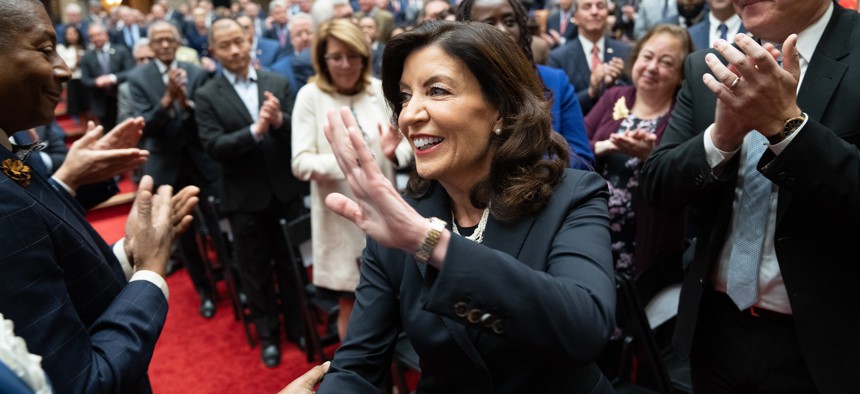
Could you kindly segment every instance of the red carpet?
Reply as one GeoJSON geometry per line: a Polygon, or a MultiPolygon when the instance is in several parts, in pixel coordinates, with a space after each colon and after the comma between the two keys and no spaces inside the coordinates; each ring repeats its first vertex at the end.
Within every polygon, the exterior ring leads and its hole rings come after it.
{"type": "MultiPolygon", "coordinates": [[[[282,363],[278,368],[267,369],[260,360],[260,346],[251,349],[247,343],[241,323],[233,319],[233,313],[222,281],[218,292],[223,296],[217,306],[217,312],[214,318],[207,320],[200,316],[198,310],[199,300],[185,269],[176,272],[167,279],[170,291],[169,310],[167,320],[155,350],[149,373],[154,392],[158,394],[231,393],[275,393],[313,366],[305,361],[305,355],[296,346],[289,343],[282,345],[282,363]]],[[[113,207],[91,211],[87,217],[99,233],[111,244],[123,236],[125,219],[130,207],[129,203],[113,207]]],[[[332,355],[333,349],[329,348],[327,354],[332,355]]]]}

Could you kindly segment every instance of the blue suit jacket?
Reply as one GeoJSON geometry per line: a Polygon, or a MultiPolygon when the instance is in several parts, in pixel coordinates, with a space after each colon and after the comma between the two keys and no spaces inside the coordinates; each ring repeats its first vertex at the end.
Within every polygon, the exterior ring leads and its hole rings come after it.
{"type": "Polygon", "coordinates": [[[1,360],[0,363],[0,394],[32,394],[34,391],[22,380],[15,375],[13,371],[8,368],[1,360]]]}
{"type": "Polygon", "coordinates": [[[263,69],[268,71],[275,62],[280,57],[280,49],[277,41],[267,38],[259,37],[257,42],[256,57],[263,69]]]}
{"type": "MultiPolygon", "coordinates": [[[[583,114],[587,114],[594,105],[599,97],[593,99],[588,96],[588,89],[591,73],[585,53],[581,43],[577,38],[569,41],[564,45],[551,51],[549,57],[547,65],[564,71],[575,90],[582,109],[583,114]]],[[[630,61],[631,47],[620,41],[605,37],[603,61],[607,62],[616,57],[623,59],[626,63],[630,61]]],[[[619,81],[626,81],[626,79],[619,78],[619,81]]]]}
{"type": "MultiPolygon", "coordinates": [[[[614,391],[593,361],[600,353],[614,326],[615,292],[609,237],[606,181],[595,173],[568,169],[549,202],[540,212],[509,224],[489,218],[481,245],[456,235],[451,237],[443,270],[415,262],[413,254],[381,246],[369,237],[362,258],[360,283],[356,289],[355,309],[346,335],[318,392],[323,393],[367,393],[384,391],[396,337],[402,326],[420,357],[422,370],[417,392],[506,393],[605,393],[614,391]],[[468,321],[469,315],[478,315],[478,321],[468,321]]],[[[437,217],[451,223],[451,209],[447,193],[437,183],[427,198],[407,201],[424,217],[437,217]]]]}
{"type": "Polygon", "coordinates": [[[566,138],[569,145],[571,154],[571,167],[588,170],[592,169],[594,156],[589,144],[581,108],[574,90],[563,71],[538,64],[538,72],[546,87],[552,92],[553,98],[551,111],[552,115],[552,128],[566,138]]]}
{"type": "MultiPolygon", "coordinates": [[[[146,281],[127,282],[120,266],[110,248],[86,221],[75,202],[66,195],[58,193],[41,175],[33,172],[29,187],[25,188],[0,173],[0,273],[0,313],[16,323],[16,333],[27,342],[30,351],[43,357],[42,365],[57,392],[68,393],[101,393],[106,392],[139,393],[151,392],[146,371],[167,313],[167,301],[158,287],[146,281]]],[[[9,151],[0,148],[0,161],[14,157],[9,151]]]]}
{"type": "Polygon", "coordinates": [[[560,26],[561,22],[560,12],[556,11],[549,15],[546,21],[546,27],[547,31],[552,30],[558,31],[560,35],[565,38],[566,42],[575,39],[578,35],[578,29],[577,25],[573,21],[573,11],[572,13],[565,32],[561,32],[560,26]]]}
{"type": "MultiPolygon", "coordinates": [[[[709,42],[711,26],[710,25],[710,21],[707,14],[702,21],[689,27],[688,30],[694,45],[695,50],[706,49],[710,47],[709,42]]],[[[747,31],[741,22],[739,33],[747,33],[747,31]]],[[[728,40],[732,40],[730,36],[728,40]]]]}
{"type": "Polygon", "coordinates": [[[296,60],[296,56],[291,54],[290,55],[284,56],[280,58],[271,66],[270,71],[274,73],[279,74],[287,78],[291,87],[291,99],[294,103],[300,87],[297,85],[296,76],[293,68],[296,60]]]}

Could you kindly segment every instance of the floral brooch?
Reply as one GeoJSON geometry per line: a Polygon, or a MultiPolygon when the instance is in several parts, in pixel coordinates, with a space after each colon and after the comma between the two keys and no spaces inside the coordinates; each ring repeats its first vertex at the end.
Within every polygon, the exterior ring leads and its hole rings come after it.
{"type": "Polygon", "coordinates": [[[630,114],[629,110],[626,103],[626,98],[622,95],[615,103],[613,109],[613,120],[619,120],[627,118],[630,114]]]}
{"type": "Polygon", "coordinates": [[[5,174],[14,181],[25,188],[29,186],[31,177],[30,168],[22,160],[9,159],[5,159],[0,167],[5,174]]]}

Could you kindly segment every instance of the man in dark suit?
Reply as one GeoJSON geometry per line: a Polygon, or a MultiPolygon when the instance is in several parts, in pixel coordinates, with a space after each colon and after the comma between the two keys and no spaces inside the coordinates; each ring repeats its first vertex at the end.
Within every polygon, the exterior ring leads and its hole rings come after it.
{"type": "Polygon", "coordinates": [[[254,22],[249,16],[243,15],[236,18],[236,20],[243,29],[249,42],[252,63],[257,69],[270,70],[271,66],[283,55],[279,47],[277,41],[267,38],[260,37],[254,34],[254,22]]]}
{"type": "Polygon", "coordinates": [[[558,10],[550,14],[546,20],[546,30],[551,40],[548,40],[553,47],[563,45],[577,37],[578,31],[576,24],[573,17],[574,11],[573,0],[559,0],[558,5],[558,10]]]}
{"type": "Polygon", "coordinates": [[[551,51],[547,65],[564,70],[576,92],[584,115],[588,113],[606,89],[626,79],[623,75],[624,64],[630,53],[630,46],[606,36],[606,21],[608,17],[607,0],[577,0],[574,18],[578,27],[578,37],[564,45],[551,51]]]}
{"type": "Polygon", "coordinates": [[[134,66],[134,61],[129,51],[124,46],[113,46],[109,43],[105,27],[101,25],[94,24],[89,26],[89,38],[94,48],[85,53],[80,62],[81,74],[81,82],[89,89],[91,96],[91,110],[99,119],[102,126],[107,130],[111,130],[117,121],[117,84],[124,82],[128,71],[134,66]]]}
{"type": "Polygon", "coordinates": [[[262,34],[262,38],[272,40],[278,44],[278,54],[285,55],[293,52],[290,35],[289,24],[288,5],[282,0],[275,0],[269,3],[269,14],[272,19],[271,28],[266,29],[262,34]]]}
{"type": "MultiPolygon", "coordinates": [[[[146,123],[140,146],[150,152],[150,159],[143,165],[143,174],[152,176],[156,187],[165,184],[178,189],[188,185],[197,186],[204,197],[214,195],[219,172],[218,166],[203,149],[199,141],[193,103],[194,96],[207,80],[207,73],[197,66],[177,61],[175,55],[180,43],[179,30],[166,20],[153,23],[148,30],[149,44],[155,56],[154,60],[133,70],[128,76],[128,84],[135,116],[142,116],[146,123]]],[[[183,261],[201,299],[200,314],[209,319],[215,314],[215,306],[211,299],[213,290],[206,278],[204,264],[194,232],[186,232],[179,241],[183,261]]]]}
{"type": "Polygon", "coordinates": [[[717,39],[727,40],[739,33],[745,33],[747,32],[735,10],[731,0],[708,0],[709,10],[701,22],[689,27],[688,31],[693,41],[694,47],[697,50],[711,48],[717,39]]]}
{"type": "MultiPolygon", "coordinates": [[[[247,36],[235,20],[223,19],[213,23],[210,34],[210,50],[223,66],[223,73],[210,81],[197,92],[196,99],[196,114],[201,140],[205,148],[222,166],[221,210],[228,216],[234,236],[242,287],[247,296],[253,319],[262,344],[262,360],[267,367],[274,367],[280,363],[278,311],[276,306],[272,260],[278,265],[285,261],[287,250],[279,225],[279,218],[292,219],[303,210],[302,196],[307,187],[293,177],[291,169],[291,89],[286,78],[251,67],[247,36]]],[[[287,338],[297,341],[301,335],[301,326],[295,302],[288,302],[285,320],[287,338]]],[[[289,294],[289,289],[281,288],[281,292],[289,294]]]]}
{"type": "MultiPolygon", "coordinates": [[[[136,135],[115,130],[105,137],[98,138],[100,128],[89,132],[72,149],[59,173],[76,161],[77,174],[58,189],[40,174],[29,170],[27,152],[9,143],[5,130],[23,130],[52,121],[63,83],[70,79],[71,73],[56,51],[56,37],[48,15],[41,2],[30,0],[0,0],[0,25],[4,26],[4,34],[0,39],[0,51],[10,54],[0,65],[0,196],[0,270],[3,274],[3,284],[0,288],[0,314],[16,323],[16,333],[26,341],[31,352],[43,356],[42,365],[57,393],[151,393],[146,371],[167,313],[167,289],[163,278],[173,236],[189,226],[191,218],[186,215],[195,202],[185,190],[172,198],[170,188],[162,188],[153,196],[151,183],[144,182],[126,227],[126,238],[111,249],[84,219],[81,208],[70,196],[81,176],[93,175],[104,164],[117,164],[98,159],[117,156],[129,162],[145,156],[135,148],[116,151],[111,148],[127,145],[116,139],[129,137],[136,144],[136,135]]],[[[115,175],[109,167],[102,175],[115,175]]]]}
{"type": "Polygon", "coordinates": [[[663,140],[643,166],[641,182],[646,198],[664,209],[681,209],[692,203],[699,211],[699,227],[695,255],[685,277],[679,307],[675,345],[682,356],[691,355],[694,392],[805,392],[848,393],[859,387],[860,350],[860,305],[856,301],[858,221],[860,217],[860,157],[858,131],[860,115],[855,106],[860,100],[860,74],[849,71],[860,67],[860,16],[827,0],[761,2],[752,4],[735,0],[735,8],[749,31],[766,42],[783,43],[782,54],[764,49],[752,38],[743,34],[731,38],[737,46],[718,40],[714,50],[696,52],[685,63],[686,78],[663,140]],[[781,54],[784,70],[774,59],[781,54]]]}

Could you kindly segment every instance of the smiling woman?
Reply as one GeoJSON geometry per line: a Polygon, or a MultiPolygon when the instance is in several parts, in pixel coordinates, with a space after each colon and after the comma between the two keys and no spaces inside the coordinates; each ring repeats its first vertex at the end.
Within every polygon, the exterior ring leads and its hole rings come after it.
{"type": "Polygon", "coordinates": [[[325,133],[352,195],[330,194],[325,203],[336,213],[352,221],[369,236],[362,258],[361,277],[350,327],[319,390],[323,393],[384,391],[393,348],[401,329],[406,332],[422,362],[418,392],[612,392],[611,386],[594,363],[614,325],[615,294],[609,249],[605,182],[595,173],[567,169],[567,146],[561,135],[552,132],[549,109],[541,83],[529,60],[504,33],[488,25],[453,22],[427,22],[410,32],[398,35],[388,42],[383,61],[383,89],[400,129],[414,149],[416,165],[404,200],[380,171],[350,110],[329,111],[325,133]]]}

